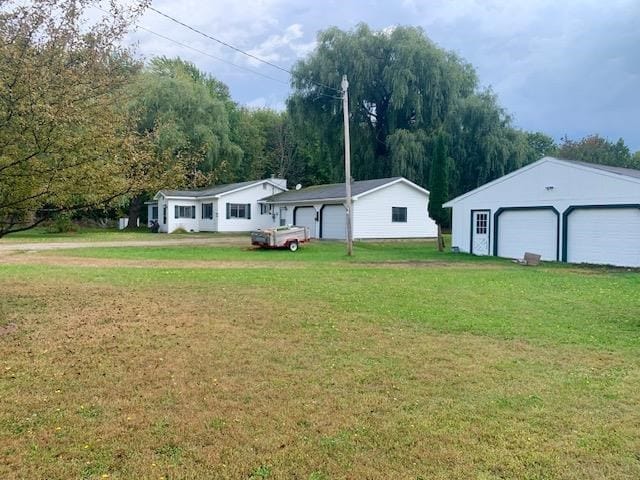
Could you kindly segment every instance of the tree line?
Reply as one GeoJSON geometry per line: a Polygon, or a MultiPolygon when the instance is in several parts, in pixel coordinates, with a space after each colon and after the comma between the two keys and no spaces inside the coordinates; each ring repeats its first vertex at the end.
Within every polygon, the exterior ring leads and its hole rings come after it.
{"type": "MultiPolygon", "coordinates": [[[[122,46],[122,39],[146,7],[146,2],[121,7],[113,1],[109,12],[87,26],[85,14],[92,0],[36,0],[11,3],[0,14],[0,236],[38,225],[56,215],[110,209],[128,210],[130,220],[139,217],[144,201],[161,188],[196,188],[212,184],[262,178],[272,174],[303,185],[344,181],[341,101],[337,89],[343,74],[349,77],[349,91],[353,177],[358,180],[401,175],[428,189],[442,202],[547,155],[640,169],[640,151],[632,155],[622,139],[614,143],[595,134],[579,140],[564,139],[558,144],[543,132],[528,132],[517,129],[491,89],[481,89],[474,68],[456,55],[435,45],[420,28],[406,26],[378,32],[363,24],[348,32],[333,27],[319,33],[316,50],[292,67],[292,90],[285,111],[245,108],[232,99],[227,85],[183,59],[156,57],[143,64],[122,46]]],[[[434,211],[443,226],[447,217],[434,211]]]]}

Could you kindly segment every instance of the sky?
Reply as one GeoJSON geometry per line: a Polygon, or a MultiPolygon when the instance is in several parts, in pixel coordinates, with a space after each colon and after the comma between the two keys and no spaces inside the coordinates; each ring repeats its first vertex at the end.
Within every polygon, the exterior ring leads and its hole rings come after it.
{"type": "MultiPolygon", "coordinates": [[[[400,25],[420,26],[428,37],[444,49],[452,51],[474,66],[483,87],[491,87],[519,129],[545,132],[558,142],[565,135],[574,140],[597,133],[612,141],[622,137],[633,152],[640,149],[640,0],[634,0],[426,0],[341,0],[209,0],[153,0],[153,7],[217,38],[286,69],[313,52],[317,32],[333,25],[349,31],[362,21],[377,30],[400,25]]],[[[144,59],[159,55],[184,58],[227,84],[234,100],[242,105],[282,109],[290,91],[288,74],[263,64],[203,37],[149,10],[137,21],[140,26],[206,53],[199,53],[140,29],[126,39],[144,59]],[[218,58],[273,78],[269,79],[212,58],[218,58]]]]}

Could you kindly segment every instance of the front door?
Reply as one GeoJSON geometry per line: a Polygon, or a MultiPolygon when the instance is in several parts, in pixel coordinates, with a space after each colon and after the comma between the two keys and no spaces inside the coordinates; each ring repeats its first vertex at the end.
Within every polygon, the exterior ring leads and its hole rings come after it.
{"type": "Polygon", "coordinates": [[[285,226],[286,224],[286,220],[287,208],[285,207],[280,207],[279,212],[279,222],[280,226],[285,226]]]}
{"type": "Polygon", "coordinates": [[[489,226],[490,210],[475,210],[471,212],[472,216],[471,248],[471,253],[478,255],[489,255],[489,234],[490,230],[489,226]]]}

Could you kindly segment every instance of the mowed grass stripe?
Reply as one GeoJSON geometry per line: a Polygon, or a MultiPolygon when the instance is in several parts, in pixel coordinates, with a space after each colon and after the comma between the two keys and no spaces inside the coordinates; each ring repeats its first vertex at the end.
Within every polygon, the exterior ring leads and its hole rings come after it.
{"type": "MultiPolygon", "coordinates": [[[[408,267],[418,253],[385,255],[383,246],[362,264],[342,260],[320,246],[318,261],[302,262],[302,268],[268,268],[289,252],[265,252],[264,267],[212,268],[90,268],[26,265],[0,266],[0,324],[16,324],[17,330],[0,338],[0,477],[7,478],[292,478],[313,479],[342,478],[567,478],[639,478],[640,472],[638,318],[638,274],[548,266],[532,269],[500,261],[430,262],[408,267]]],[[[238,250],[241,261],[254,252],[238,250]]]]}
{"type": "Polygon", "coordinates": [[[204,304],[213,288],[233,298],[238,288],[251,287],[251,294],[239,301],[250,302],[257,298],[269,298],[305,315],[320,315],[327,312],[346,318],[355,318],[369,322],[416,321],[442,332],[461,332],[558,344],[586,345],[599,348],[626,348],[637,349],[640,345],[640,275],[633,274],[586,275],[566,269],[528,269],[508,264],[501,268],[386,268],[348,266],[344,267],[328,266],[300,269],[145,269],[37,267],[31,266],[0,267],[9,277],[42,278],[49,282],[70,277],[82,281],[150,289],[188,290],[190,295],[200,295],[204,304]]]}

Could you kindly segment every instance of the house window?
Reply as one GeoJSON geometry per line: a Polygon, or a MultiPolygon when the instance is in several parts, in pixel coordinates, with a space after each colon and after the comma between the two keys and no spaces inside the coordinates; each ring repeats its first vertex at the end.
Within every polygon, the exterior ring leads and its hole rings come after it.
{"type": "Polygon", "coordinates": [[[399,222],[406,223],[407,221],[407,207],[392,207],[392,222],[399,222]]]}
{"type": "Polygon", "coordinates": [[[151,217],[153,217],[149,220],[157,220],[158,218],[158,206],[152,206],[152,213],[151,217]]]}
{"type": "Polygon", "coordinates": [[[260,214],[262,215],[269,214],[270,212],[270,206],[266,204],[260,204],[260,214]]]}
{"type": "Polygon", "coordinates": [[[230,219],[236,218],[237,219],[251,219],[251,204],[242,204],[226,203],[227,210],[227,214],[225,218],[230,219]]]}
{"type": "Polygon", "coordinates": [[[480,235],[484,235],[487,234],[488,220],[488,214],[486,213],[477,213],[476,216],[476,234],[480,235]]]}
{"type": "Polygon", "coordinates": [[[203,203],[202,206],[202,219],[213,219],[213,204],[211,203],[203,203]]]}
{"type": "Polygon", "coordinates": [[[186,218],[195,219],[195,206],[177,206],[176,204],[175,209],[175,217],[173,217],[177,219],[182,218],[186,218]]]}
{"type": "Polygon", "coordinates": [[[167,224],[167,207],[165,204],[163,207],[163,224],[167,224]]]}

